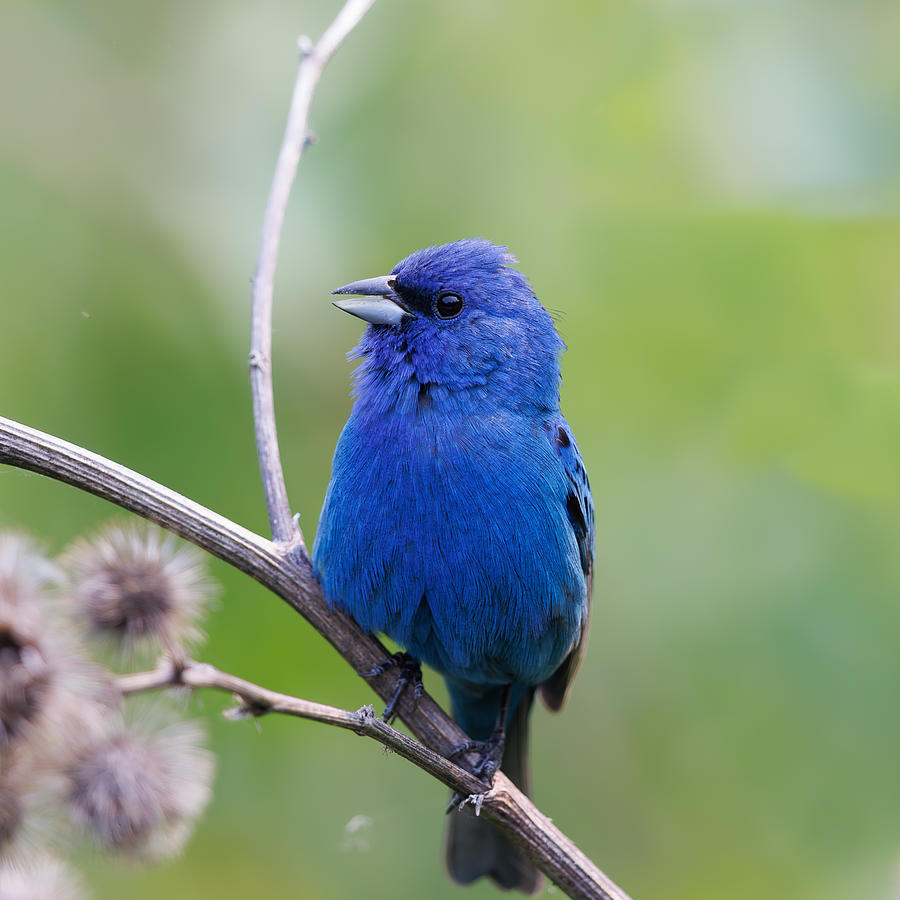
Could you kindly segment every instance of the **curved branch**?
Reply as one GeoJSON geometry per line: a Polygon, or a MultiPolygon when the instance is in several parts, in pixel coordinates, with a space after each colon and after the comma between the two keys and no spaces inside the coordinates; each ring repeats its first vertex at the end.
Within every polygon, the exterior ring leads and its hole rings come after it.
{"type": "MultiPolygon", "coordinates": [[[[282,548],[193,501],[129,469],[61,439],[0,416],[0,462],[35,472],[80,488],[157,523],[243,571],[281,597],[310,622],[360,674],[372,670],[388,656],[387,650],[345,615],[329,609],[308,562],[302,567],[288,559],[282,548]]],[[[500,772],[482,802],[481,813],[499,824],[523,848],[545,874],[569,896],[581,900],[629,900],[628,895],[617,886],[500,772]]],[[[426,747],[447,758],[467,737],[426,692],[415,704],[405,691],[398,705],[399,717],[426,747]]],[[[395,666],[368,681],[381,698],[387,701],[394,693],[398,673],[395,666]]]]}
{"type": "Polygon", "coordinates": [[[180,686],[217,689],[240,697],[241,705],[225,712],[229,718],[256,717],[273,713],[288,715],[338,727],[371,738],[422,769],[462,796],[484,793],[486,786],[464,769],[399,731],[377,716],[372,705],[366,706],[354,712],[276,692],[218,669],[211,665],[190,660],[176,666],[169,660],[162,660],[155,670],[119,675],[115,681],[123,695],[180,686]]]}
{"type": "MultiPolygon", "coordinates": [[[[290,511],[277,442],[271,370],[271,312],[275,266],[287,202],[307,136],[307,117],[314,89],[328,60],[375,0],[349,0],[314,48],[300,41],[301,59],[285,132],[267,204],[253,290],[250,371],[258,454],[273,541],[267,540],[146,477],[63,440],[0,417],[0,461],[63,481],[150,519],[250,575],[285,600],[314,626],[361,675],[378,668],[388,654],[384,647],[343,614],[329,609],[312,569],[299,527],[290,511]]],[[[242,697],[250,713],[281,712],[321,720],[374,737],[460,793],[478,795],[478,810],[501,826],[567,895],[588,900],[629,900],[626,895],[565,836],[500,771],[490,790],[481,795],[484,784],[446,759],[467,737],[426,693],[414,702],[407,692],[401,695],[396,711],[422,744],[418,744],[367,712],[352,713],[278,694],[204,665],[193,663],[124,677],[119,684],[126,693],[179,683],[228,690],[242,697]]],[[[390,667],[369,680],[372,687],[386,701],[394,695],[400,673],[390,667]]]]}
{"type": "MultiPolygon", "coordinates": [[[[362,675],[378,667],[391,653],[340,611],[330,610],[307,558],[299,566],[281,547],[151,479],[71,443],[0,416],[0,462],[37,472],[80,488],[161,525],[244,572],[278,595],[300,614],[362,675]]],[[[397,711],[418,738],[434,749],[446,754],[467,738],[429,695],[423,694],[413,714],[411,699],[402,696],[397,711]]],[[[398,674],[393,668],[366,680],[381,698],[388,701],[395,691],[398,674]]]]}
{"type": "Polygon", "coordinates": [[[274,277],[284,216],[301,155],[307,143],[307,120],[313,93],[325,66],[333,54],[375,0],[348,0],[316,46],[308,47],[308,38],[299,40],[301,58],[284,136],[267,202],[256,271],[253,280],[250,367],[251,384],[258,457],[273,540],[287,545],[294,557],[306,556],[301,530],[290,509],[279,452],[275,421],[271,361],[271,317],[274,277]]]}
{"type": "MultiPolygon", "coordinates": [[[[495,777],[493,786],[485,791],[486,786],[464,769],[408,737],[376,716],[370,705],[353,712],[275,692],[205,664],[192,661],[176,666],[164,659],[155,670],[118,676],[118,689],[127,694],[181,685],[193,688],[211,688],[237,695],[243,704],[230,711],[230,718],[278,713],[329,724],[371,738],[435,777],[460,796],[469,798],[463,803],[472,802],[478,811],[485,810],[495,821],[504,822],[518,836],[541,841],[555,830],[549,820],[537,811],[508,779],[500,773],[495,777]]],[[[591,862],[569,841],[568,851],[583,866],[592,867],[591,862]]],[[[628,900],[626,895],[609,882],[610,893],[596,896],[628,900]]]]}

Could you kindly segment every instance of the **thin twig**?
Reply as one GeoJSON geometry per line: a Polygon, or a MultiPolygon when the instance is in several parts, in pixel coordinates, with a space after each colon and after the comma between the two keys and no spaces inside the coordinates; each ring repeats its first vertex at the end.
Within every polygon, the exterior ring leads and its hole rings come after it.
{"type": "Polygon", "coordinates": [[[295,557],[306,556],[301,530],[290,509],[280,457],[275,421],[271,359],[271,326],[274,277],[283,222],[289,197],[301,155],[307,143],[307,125],[309,109],[315,88],[327,62],[375,0],[348,0],[316,45],[310,49],[307,38],[298,42],[301,57],[284,136],[267,202],[256,271],[253,281],[250,364],[250,373],[258,457],[273,541],[286,545],[295,557]]]}
{"type": "MultiPolygon", "coordinates": [[[[257,716],[272,713],[284,714],[332,725],[372,738],[438,779],[457,794],[474,802],[479,815],[482,811],[492,820],[506,824],[517,838],[532,837],[537,840],[550,839],[557,830],[502,773],[498,773],[490,789],[464,769],[406,736],[376,716],[371,706],[353,712],[275,692],[205,664],[189,661],[177,666],[164,659],[155,670],[120,676],[117,681],[120,690],[125,694],[182,685],[194,688],[211,688],[237,695],[243,703],[237,713],[257,716]]],[[[590,895],[611,900],[630,900],[626,894],[610,882],[603,887],[606,892],[590,895]]],[[[586,869],[594,865],[566,838],[559,836],[569,843],[568,852],[586,869]]],[[[583,896],[572,892],[569,896],[583,896]]]]}
{"type": "MultiPolygon", "coordinates": [[[[0,417],[0,462],[33,471],[74,486],[154,521],[248,574],[288,602],[322,634],[360,674],[374,668],[386,658],[388,651],[347,617],[329,609],[313,573],[288,561],[277,545],[130,469],[61,439],[0,417]]],[[[579,900],[628,900],[628,896],[591,861],[501,773],[496,774],[492,788],[484,798],[481,813],[497,822],[528,854],[540,868],[566,895],[579,900]]],[[[461,730],[425,692],[415,705],[405,691],[398,705],[398,714],[414,735],[429,748],[445,758],[467,738],[461,730]]],[[[396,668],[389,668],[368,682],[385,701],[393,695],[398,675],[396,668]]]]}
{"type": "Polygon", "coordinates": [[[230,717],[257,716],[278,713],[328,724],[372,738],[433,776],[462,796],[485,793],[486,786],[466,770],[394,728],[377,716],[371,705],[354,712],[276,692],[215,668],[211,665],[190,660],[176,665],[169,660],[162,660],[155,669],[118,676],[117,684],[123,694],[151,691],[179,685],[194,688],[211,688],[237,696],[243,704],[230,712],[230,717]]]}

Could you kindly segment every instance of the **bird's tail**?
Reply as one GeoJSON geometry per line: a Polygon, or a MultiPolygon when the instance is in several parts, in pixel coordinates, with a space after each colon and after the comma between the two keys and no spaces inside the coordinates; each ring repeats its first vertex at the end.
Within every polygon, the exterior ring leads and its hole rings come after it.
{"type": "MultiPolygon", "coordinates": [[[[541,873],[520,849],[486,819],[476,816],[471,805],[467,804],[463,809],[450,811],[446,836],[446,863],[451,877],[459,884],[466,884],[486,875],[504,890],[515,889],[529,895],[537,893],[544,882],[541,873]]],[[[516,707],[508,726],[501,765],[502,771],[525,793],[529,793],[529,777],[527,753],[528,719],[534,692],[530,688],[516,707]]]]}

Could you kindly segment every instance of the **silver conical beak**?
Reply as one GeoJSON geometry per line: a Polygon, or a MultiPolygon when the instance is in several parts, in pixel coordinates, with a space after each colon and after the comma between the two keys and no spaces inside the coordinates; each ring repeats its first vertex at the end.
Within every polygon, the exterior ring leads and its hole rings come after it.
{"type": "Polygon", "coordinates": [[[403,319],[414,315],[399,304],[394,288],[395,280],[393,276],[380,276],[354,282],[334,290],[332,294],[344,294],[357,295],[359,299],[349,299],[333,301],[334,306],[372,324],[398,326],[403,319]]]}

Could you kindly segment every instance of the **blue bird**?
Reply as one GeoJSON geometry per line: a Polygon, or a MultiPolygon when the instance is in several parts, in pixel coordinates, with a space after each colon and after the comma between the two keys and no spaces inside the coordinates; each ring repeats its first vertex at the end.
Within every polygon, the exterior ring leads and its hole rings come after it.
{"type": "MultiPolygon", "coordinates": [[[[591,590],[594,532],[592,500],[588,481],[572,431],[559,411],[560,357],[564,347],[552,321],[505,248],[480,239],[468,239],[416,251],[396,265],[390,275],[351,283],[333,293],[355,295],[334,305],[370,323],[351,358],[357,358],[353,409],[339,439],[313,551],[314,562],[328,600],[370,633],[386,633],[413,657],[437,670],[446,680],[454,718],[471,739],[502,754],[502,770],[527,792],[526,746],[528,718],[535,691],[552,711],[561,707],[584,650],[591,590]]],[[[489,875],[500,887],[533,893],[541,886],[540,874],[530,861],[488,822],[465,811],[450,816],[446,853],[450,875],[461,884],[489,875]]]]}

